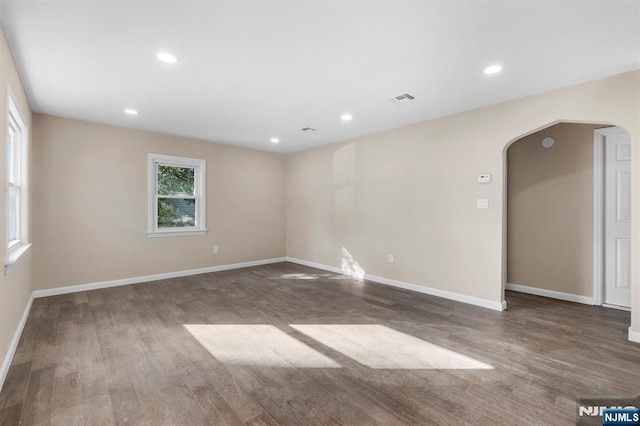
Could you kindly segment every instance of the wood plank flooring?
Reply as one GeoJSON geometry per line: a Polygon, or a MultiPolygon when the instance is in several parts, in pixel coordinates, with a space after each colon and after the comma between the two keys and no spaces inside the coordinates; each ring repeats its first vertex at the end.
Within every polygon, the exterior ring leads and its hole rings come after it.
{"type": "Polygon", "coordinates": [[[508,311],[497,312],[287,263],[270,265],[36,299],[0,396],[0,425],[128,425],[360,425],[445,424],[454,425],[575,424],[575,397],[589,395],[640,395],[640,345],[626,341],[630,313],[508,292],[508,311]],[[437,357],[431,370],[429,362],[414,357],[437,357]]]}

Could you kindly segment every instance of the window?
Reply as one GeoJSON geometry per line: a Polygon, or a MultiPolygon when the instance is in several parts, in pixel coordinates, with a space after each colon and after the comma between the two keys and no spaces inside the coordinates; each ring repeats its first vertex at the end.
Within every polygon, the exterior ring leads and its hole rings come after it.
{"type": "Polygon", "coordinates": [[[201,235],[206,234],[206,187],[206,160],[170,156],[150,153],[148,157],[149,177],[149,214],[148,237],[157,237],[201,235]]]}
{"type": "Polygon", "coordinates": [[[28,163],[27,158],[28,136],[26,124],[19,111],[12,95],[11,89],[7,86],[7,119],[6,152],[6,183],[6,241],[5,274],[9,271],[10,267],[25,253],[30,246],[28,238],[28,194],[27,189],[28,163]]]}

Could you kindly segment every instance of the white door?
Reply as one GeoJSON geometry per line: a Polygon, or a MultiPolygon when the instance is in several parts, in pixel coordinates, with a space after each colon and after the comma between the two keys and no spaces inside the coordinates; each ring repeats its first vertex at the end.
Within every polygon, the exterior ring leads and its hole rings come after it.
{"type": "Polygon", "coordinates": [[[631,245],[631,142],[628,132],[618,128],[611,128],[606,131],[604,141],[604,245],[604,296],[603,300],[605,304],[630,307],[631,297],[630,257],[631,245]]]}

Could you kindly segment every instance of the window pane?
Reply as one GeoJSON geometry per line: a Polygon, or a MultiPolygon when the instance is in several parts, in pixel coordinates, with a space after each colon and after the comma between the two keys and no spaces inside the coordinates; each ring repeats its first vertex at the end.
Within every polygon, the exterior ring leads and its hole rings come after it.
{"type": "Polygon", "coordinates": [[[7,177],[9,183],[19,183],[20,158],[19,155],[20,151],[18,129],[13,127],[13,122],[10,121],[8,130],[7,151],[7,177]]]}
{"type": "Polygon", "coordinates": [[[195,209],[196,203],[195,199],[163,198],[158,197],[158,228],[191,227],[195,227],[195,209]]]}
{"type": "Polygon", "coordinates": [[[14,173],[13,168],[13,149],[14,133],[11,127],[9,127],[9,134],[7,142],[7,172],[8,182],[13,182],[13,177],[14,173]]]}
{"type": "Polygon", "coordinates": [[[195,169],[187,167],[180,167],[159,165],[157,169],[158,195],[194,195],[195,169]]]}
{"type": "Polygon", "coordinates": [[[7,211],[8,241],[10,242],[19,239],[18,234],[18,217],[19,209],[18,211],[19,201],[19,189],[11,186],[9,186],[8,191],[8,202],[7,211]]]}

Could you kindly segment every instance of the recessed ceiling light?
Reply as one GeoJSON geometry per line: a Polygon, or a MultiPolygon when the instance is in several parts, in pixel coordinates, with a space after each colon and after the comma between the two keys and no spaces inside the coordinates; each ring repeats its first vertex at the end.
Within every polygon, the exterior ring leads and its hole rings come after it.
{"type": "Polygon", "coordinates": [[[174,55],[166,52],[160,52],[157,54],[157,58],[161,61],[167,63],[173,63],[177,62],[178,58],[174,55]]]}
{"type": "Polygon", "coordinates": [[[124,110],[125,113],[129,115],[138,115],[138,111],[134,109],[128,108],[124,110]]]}
{"type": "Polygon", "coordinates": [[[274,144],[279,142],[279,139],[277,138],[271,138],[270,141],[271,143],[275,143],[274,144]]]}
{"type": "Polygon", "coordinates": [[[502,69],[502,67],[503,66],[495,64],[497,65],[494,65],[487,67],[484,71],[485,74],[494,74],[500,72],[502,69]]]}
{"type": "Polygon", "coordinates": [[[341,120],[346,121],[350,121],[352,119],[352,115],[348,114],[344,114],[341,116],[341,120]]]}

